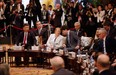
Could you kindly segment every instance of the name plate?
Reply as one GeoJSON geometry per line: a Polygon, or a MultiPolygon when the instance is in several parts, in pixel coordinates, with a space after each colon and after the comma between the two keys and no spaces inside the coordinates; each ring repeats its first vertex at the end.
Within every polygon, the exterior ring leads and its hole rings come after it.
{"type": "Polygon", "coordinates": [[[39,46],[32,46],[31,49],[34,50],[38,51],[39,50],[39,46]]]}
{"type": "Polygon", "coordinates": [[[22,50],[22,46],[14,46],[13,49],[16,50],[22,50]]]}
{"type": "Polygon", "coordinates": [[[4,50],[3,49],[2,45],[1,47],[0,45],[0,51],[4,50]]]}
{"type": "Polygon", "coordinates": [[[61,48],[59,51],[59,54],[63,55],[64,53],[64,52],[61,48]]]}
{"type": "Polygon", "coordinates": [[[47,47],[46,50],[47,52],[51,52],[51,48],[49,47],[47,47]]]}

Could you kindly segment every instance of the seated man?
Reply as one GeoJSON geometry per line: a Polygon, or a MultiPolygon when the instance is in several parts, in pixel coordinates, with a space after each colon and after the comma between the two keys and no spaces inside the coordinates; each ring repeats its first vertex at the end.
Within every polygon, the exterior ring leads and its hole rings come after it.
{"type": "Polygon", "coordinates": [[[28,24],[24,24],[23,28],[23,32],[19,33],[18,37],[17,38],[16,43],[17,45],[22,44],[20,45],[24,46],[25,49],[30,49],[32,47],[30,46],[36,45],[36,40],[33,33],[31,32],[29,32],[29,25],[28,24]]]}
{"type": "MultiPolygon", "coordinates": [[[[29,25],[28,24],[24,24],[23,28],[23,32],[19,33],[18,38],[17,36],[16,44],[18,45],[20,44],[25,47],[23,48],[28,50],[32,47],[30,46],[36,45],[36,40],[33,33],[31,32],[29,32],[29,25]]],[[[20,63],[19,63],[21,60],[21,58],[19,57],[15,57],[17,67],[20,63]]],[[[24,59],[25,63],[24,63],[26,66],[29,60],[29,57],[25,57],[24,59]]]]}
{"type": "Polygon", "coordinates": [[[64,65],[64,61],[61,57],[57,56],[53,57],[50,61],[52,68],[54,71],[55,72],[51,75],[77,75],[75,74],[71,71],[68,70],[64,68],[65,66],[64,65]]]}
{"type": "Polygon", "coordinates": [[[40,21],[37,21],[36,24],[37,30],[34,31],[34,35],[40,37],[40,40],[38,40],[38,43],[41,44],[46,44],[48,37],[48,31],[46,27],[43,27],[43,26],[40,21]],[[39,42],[40,42],[41,43],[39,43],[39,42]]]}
{"type": "Polygon", "coordinates": [[[74,34],[76,33],[73,31],[68,30],[67,26],[63,26],[62,29],[62,35],[66,36],[66,41],[64,45],[62,46],[65,47],[70,51],[72,51],[76,49],[79,49],[80,45],[80,37],[76,37],[78,36],[74,34]]]}

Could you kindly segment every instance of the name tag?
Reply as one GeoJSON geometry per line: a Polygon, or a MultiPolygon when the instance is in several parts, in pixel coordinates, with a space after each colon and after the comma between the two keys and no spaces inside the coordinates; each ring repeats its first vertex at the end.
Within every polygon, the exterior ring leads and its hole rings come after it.
{"type": "Polygon", "coordinates": [[[35,51],[39,50],[39,46],[32,46],[31,49],[33,50],[37,50],[35,51]]]}

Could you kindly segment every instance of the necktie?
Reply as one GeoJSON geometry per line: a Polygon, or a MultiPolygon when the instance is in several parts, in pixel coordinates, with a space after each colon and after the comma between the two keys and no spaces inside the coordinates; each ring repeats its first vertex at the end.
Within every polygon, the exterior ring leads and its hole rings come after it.
{"type": "Polygon", "coordinates": [[[24,45],[27,44],[27,34],[29,33],[24,33],[24,37],[23,41],[24,45]]]}
{"type": "Polygon", "coordinates": [[[68,33],[68,42],[69,46],[71,46],[70,41],[70,30],[68,33]]]}
{"type": "Polygon", "coordinates": [[[40,35],[42,28],[41,28],[38,30],[39,34],[40,35]]]}

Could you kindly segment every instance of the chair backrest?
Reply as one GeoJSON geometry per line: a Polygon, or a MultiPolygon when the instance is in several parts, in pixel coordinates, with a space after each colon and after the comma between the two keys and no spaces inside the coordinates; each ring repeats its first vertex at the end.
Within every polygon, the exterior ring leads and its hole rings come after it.
{"type": "Polygon", "coordinates": [[[92,41],[92,37],[88,37],[82,36],[81,39],[81,45],[82,47],[86,47],[90,45],[92,41]]]}

